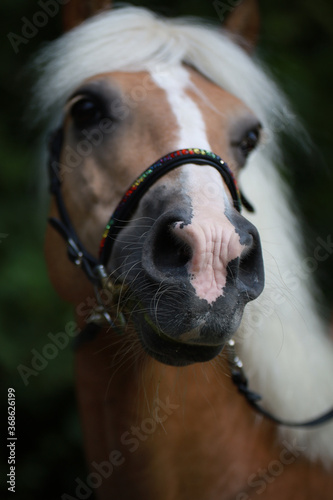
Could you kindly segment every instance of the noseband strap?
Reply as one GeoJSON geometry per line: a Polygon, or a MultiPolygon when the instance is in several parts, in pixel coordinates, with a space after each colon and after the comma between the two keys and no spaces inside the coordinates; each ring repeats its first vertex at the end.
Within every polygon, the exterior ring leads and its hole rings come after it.
{"type": "Polygon", "coordinates": [[[102,265],[106,265],[110,256],[112,250],[112,246],[118,234],[121,230],[130,220],[141,198],[146,192],[158,179],[177,167],[187,164],[193,164],[211,166],[218,170],[225,182],[231,194],[235,209],[240,213],[242,204],[241,197],[236,181],[231,171],[228,166],[218,155],[206,150],[195,148],[189,148],[175,151],[161,158],[147,169],[138,177],[125,194],[112,215],[105,229],[100,246],[100,261],[102,265]]]}

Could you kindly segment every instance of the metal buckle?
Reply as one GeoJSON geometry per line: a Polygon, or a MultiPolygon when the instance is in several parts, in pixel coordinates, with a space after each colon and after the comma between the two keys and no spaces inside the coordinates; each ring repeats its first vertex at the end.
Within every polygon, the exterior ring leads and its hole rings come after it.
{"type": "Polygon", "coordinates": [[[109,326],[116,330],[118,334],[123,332],[121,330],[126,326],[127,322],[122,312],[117,313],[114,321],[107,309],[107,305],[103,301],[101,296],[100,289],[105,290],[111,293],[111,306],[113,302],[114,295],[123,285],[115,286],[109,278],[104,266],[102,265],[97,265],[94,269],[94,273],[100,284],[100,286],[94,285],[95,296],[98,304],[86,321],[88,323],[94,323],[100,326],[109,326]]]}
{"type": "Polygon", "coordinates": [[[68,247],[68,251],[73,251],[73,261],[75,265],[79,267],[81,266],[83,261],[83,257],[84,257],[82,252],[72,238],[68,238],[67,242],[69,249],[68,247]]]}

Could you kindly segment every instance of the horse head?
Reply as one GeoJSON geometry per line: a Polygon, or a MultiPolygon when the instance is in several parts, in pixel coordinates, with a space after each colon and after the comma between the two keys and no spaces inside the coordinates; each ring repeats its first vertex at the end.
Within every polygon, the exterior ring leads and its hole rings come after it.
{"type": "MultiPolygon", "coordinates": [[[[126,222],[118,215],[113,222],[118,229],[117,237],[107,236],[112,247],[104,264],[110,282],[123,292],[116,302],[105,304],[112,317],[114,309],[120,310],[137,333],[145,350],[155,358],[167,364],[182,365],[214,358],[239,327],[245,305],[260,294],[264,285],[263,261],[258,230],[243,216],[238,205],[236,180],[249,155],[260,141],[261,127],[260,119],[243,101],[205,76],[185,58],[180,58],[178,46],[167,63],[160,56],[158,61],[138,70],[98,71],[78,83],[67,98],[63,113],[58,168],[64,205],[80,240],[92,255],[97,257],[98,243],[106,222],[128,188],[150,166],[173,151],[199,153],[200,160],[178,161],[176,167],[161,173],[136,202],[126,222]],[[218,158],[227,173],[222,176],[215,164],[205,159],[218,158]]],[[[46,241],[46,253],[53,282],[62,296],[78,305],[89,293],[89,284],[81,272],[69,267],[62,242],[52,227],[48,229],[46,241]]],[[[160,32],[160,52],[166,37],[179,46],[182,31],[142,10],[128,9],[125,13],[130,21],[140,14],[160,32]]],[[[148,46],[145,29],[140,26],[142,48],[148,46]]],[[[59,207],[52,203],[51,216],[59,216],[59,207]]],[[[184,25],[185,34],[189,27],[184,25]]]]}

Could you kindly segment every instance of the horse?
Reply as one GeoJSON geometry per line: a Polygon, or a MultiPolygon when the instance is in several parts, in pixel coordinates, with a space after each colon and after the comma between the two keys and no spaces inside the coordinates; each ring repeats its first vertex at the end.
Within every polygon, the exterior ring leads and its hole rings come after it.
{"type": "MultiPolygon", "coordinates": [[[[68,31],[35,58],[40,75],[34,94],[41,116],[48,117],[54,130],[49,145],[50,190],[50,222],[45,235],[45,253],[50,278],[59,295],[73,305],[79,330],[75,350],[76,383],[88,468],[87,477],[73,478],[74,497],[67,492],[61,498],[138,499],[181,500],[314,499],[331,500],[333,485],[333,427],[330,412],[320,419],[331,403],[333,350],[327,326],[316,309],[315,298],[317,292],[311,278],[311,260],[302,254],[298,220],[290,207],[288,191],[275,165],[281,160],[276,130],[282,127],[297,135],[298,125],[285,97],[260,63],[251,56],[259,22],[255,2],[245,1],[233,9],[223,28],[195,20],[164,18],[144,8],[127,6],[102,11],[76,25],[71,17],[68,31]]],[[[312,259],[321,259],[330,242],[322,242],[312,259]]]]}

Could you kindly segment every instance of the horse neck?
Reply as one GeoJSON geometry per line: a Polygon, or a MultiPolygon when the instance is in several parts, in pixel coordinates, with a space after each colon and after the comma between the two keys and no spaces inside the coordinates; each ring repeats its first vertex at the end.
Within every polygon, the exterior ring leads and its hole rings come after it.
{"type": "MultiPolygon", "coordinates": [[[[113,474],[113,487],[120,480],[121,472],[125,468],[125,477],[137,476],[143,467],[148,467],[152,476],[159,477],[161,473],[157,465],[163,463],[163,470],[172,471],[169,481],[180,474],[184,466],[184,455],[197,459],[198,474],[206,459],[216,464],[216,475],[221,476],[220,470],[238,462],[239,450],[234,439],[240,444],[242,439],[250,440],[250,435],[257,447],[259,455],[263,453],[262,445],[272,441],[268,436],[259,440],[257,433],[252,431],[255,416],[233,386],[223,357],[216,361],[179,368],[162,365],[143,353],[139,346],[133,351],[123,338],[115,334],[102,331],[94,341],[81,347],[76,354],[76,371],[79,399],[88,463],[106,461],[112,450],[119,450],[127,463],[113,474]]],[[[260,431],[264,434],[272,431],[265,424],[260,431]]],[[[243,467],[238,463],[238,472],[243,467]]]]}
{"type": "MultiPolygon", "coordinates": [[[[159,498],[160,500],[196,498],[219,500],[237,497],[237,492],[247,490],[248,477],[280,457],[281,448],[277,443],[275,427],[265,420],[257,417],[238,393],[230,379],[228,367],[223,356],[212,362],[179,368],[162,365],[143,353],[138,345],[133,349],[134,338],[129,337],[127,344],[125,338],[112,332],[102,331],[95,340],[82,346],[76,353],[76,370],[79,401],[87,456],[89,468],[96,472],[96,464],[113,462],[111,474],[103,480],[98,492],[102,500],[109,498],[111,493],[119,499],[159,498]],[[183,497],[179,485],[184,482],[189,484],[183,497]],[[205,480],[193,483],[193,478],[202,477],[204,471],[205,480]]],[[[322,478],[318,468],[308,468],[296,447],[295,457],[288,451],[288,458],[299,462],[299,472],[301,476],[322,478]]],[[[298,477],[295,468],[285,468],[283,480],[288,481],[289,473],[294,472],[290,481],[298,477]]],[[[280,491],[275,497],[272,490],[267,498],[274,500],[280,498],[280,491]]]]}

